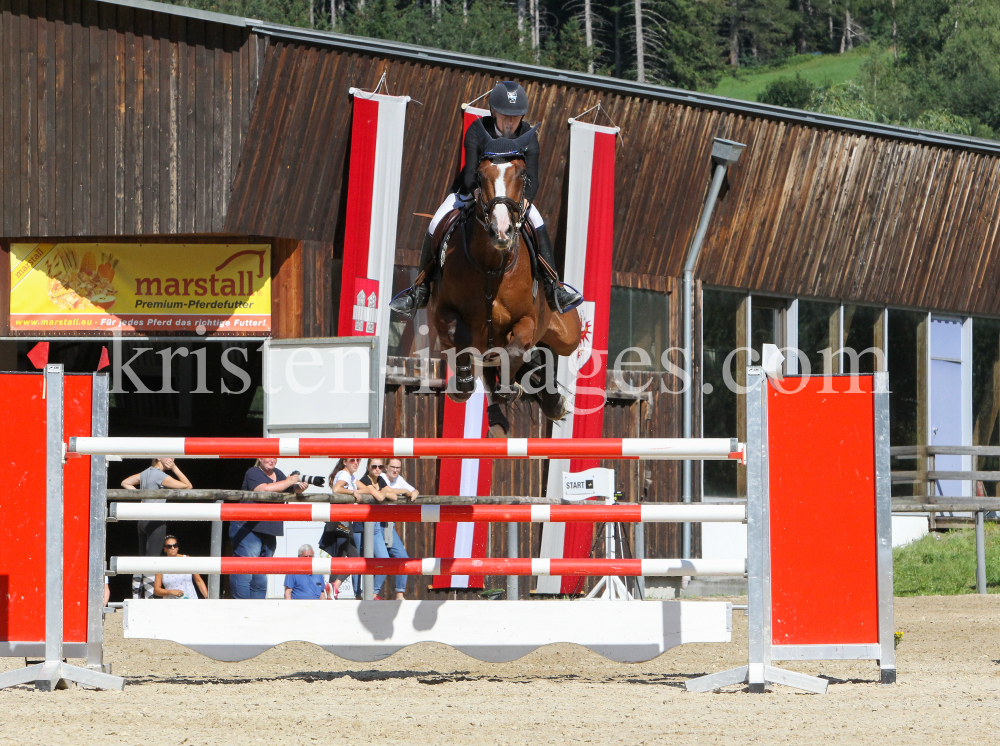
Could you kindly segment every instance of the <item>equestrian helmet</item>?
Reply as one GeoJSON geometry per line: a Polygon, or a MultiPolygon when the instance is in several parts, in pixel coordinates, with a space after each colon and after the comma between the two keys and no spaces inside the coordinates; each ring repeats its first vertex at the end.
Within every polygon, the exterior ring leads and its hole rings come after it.
{"type": "Polygon", "coordinates": [[[504,81],[497,84],[489,95],[489,106],[497,113],[509,116],[524,116],[528,110],[528,97],[524,87],[512,81],[504,81]]]}

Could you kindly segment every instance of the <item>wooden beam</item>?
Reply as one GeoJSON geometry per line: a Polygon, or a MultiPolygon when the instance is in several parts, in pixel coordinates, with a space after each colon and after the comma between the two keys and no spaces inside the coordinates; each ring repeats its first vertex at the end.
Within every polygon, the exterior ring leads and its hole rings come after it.
{"type": "Polygon", "coordinates": [[[303,284],[302,265],[302,241],[290,239],[275,239],[272,243],[272,336],[276,339],[298,338],[303,336],[302,301],[303,284]]]}

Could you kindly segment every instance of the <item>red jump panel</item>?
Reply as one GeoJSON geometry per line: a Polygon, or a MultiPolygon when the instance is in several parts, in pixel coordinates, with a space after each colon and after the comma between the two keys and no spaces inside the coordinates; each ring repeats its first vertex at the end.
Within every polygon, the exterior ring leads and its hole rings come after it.
{"type": "MultiPolygon", "coordinates": [[[[43,397],[44,378],[42,373],[2,373],[0,377],[0,388],[7,403],[7,417],[0,431],[0,469],[7,477],[9,486],[0,506],[0,641],[44,642],[45,604],[46,449],[45,445],[46,407],[43,397]]],[[[64,642],[86,642],[90,498],[90,458],[69,459],[64,470],[64,642]]],[[[88,375],[67,375],[64,379],[64,433],[91,433],[92,377],[88,375]]]]}
{"type": "Polygon", "coordinates": [[[776,645],[865,644],[879,643],[878,610],[874,405],[872,376],[812,377],[808,379],[786,378],[781,385],[786,392],[801,388],[801,392],[785,394],[768,385],[768,418],[772,625],[772,642],[776,645]],[[852,380],[860,385],[861,393],[847,392],[852,380]]]}

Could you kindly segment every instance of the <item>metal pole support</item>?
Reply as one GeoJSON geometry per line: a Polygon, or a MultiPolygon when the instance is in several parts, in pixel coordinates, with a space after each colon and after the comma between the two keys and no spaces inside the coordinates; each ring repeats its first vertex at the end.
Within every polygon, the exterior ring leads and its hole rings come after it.
{"type": "MultiPolygon", "coordinates": [[[[634,525],[635,554],[636,559],[645,559],[645,549],[644,524],[640,522],[634,525]]],[[[645,576],[639,576],[636,579],[640,594],[640,598],[645,598],[645,576]]]]}
{"type": "MultiPolygon", "coordinates": [[[[507,538],[508,558],[519,558],[519,523],[507,523],[507,538]]],[[[519,591],[518,576],[507,576],[507,589],[506,598],[509,600],[517,600],[519,597],[519,591]]]]}
{"type": "Polygon", "coordinates": [[[985,537],[984,533],[985,515],[984,511],[977,511],[975,517],[975,531],[976,547],[977,569],[977,590],[979,594],[987,594],[986,564],[985,553],[985,537]]]}
{"type": "MultiPolygon", "coordinates": [[[[90,461],[90,508],[88,598],[87,668],[111,674],[111,665],[103,662],[103,645],[105,574],[105,560],[107,505],[105,497],[107,485],[107,460],[105,456],[91,456],[90,461]]],[[[92,418],[91,431],[94,436],[106,436],[108,432],[109,400],[109,377],[107,373],[95,373],[92,378],[92,418]]]]}
{"type": "MultiPolygon", "coordinates": [[[[211,525],[210,550],[210,556],[215,557],[222,557],[223,530],[223,521],[213,521],[211,525]]],[[[209,599],[219,599],[221,596],[221,575],[212,574],[208,576],[208,585],[209,599]]],[[[216,503],[222,503],[222,500],[217,500],[216,503]]]]}
{"type": "MultiPolygon", "coordinates": [[[[374,558],[374,532],[375,524],[372,522],[365,522],[363,532],[363,556],[366,558],[374,558]]],[[[374,600],[375,591],[374,584],[374,576],[370,575],[362,575],[363,600],[368,601],[374,600]]]]}

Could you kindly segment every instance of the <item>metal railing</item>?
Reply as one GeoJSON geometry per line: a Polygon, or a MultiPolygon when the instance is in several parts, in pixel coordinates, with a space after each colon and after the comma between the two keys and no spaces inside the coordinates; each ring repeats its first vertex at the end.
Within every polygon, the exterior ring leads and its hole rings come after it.
{"type": "Polygon", "coordinates": [[[904,460],[916,460],[916,470],[892,470],[891,475],[893,484],[915,484],[914,495],[892,497],[892,513],[928,513],[931,529],[936,527],[936,514],[941,513],[967,512],[974,514],[977,568],[976,573],[977,592],[981,594],[987,594],[985,550],[985,513],[1000,511],[1000,498],[982,495],[972,496],[965,495],[951,496],[937,494],[939,482],[958,481],[974,483],[972,491],[979,491],[979,483],[988,482],[1000,483],[1000,471],[982,471],[974,468],[965,470],[936,470],[936,456],[967,456],[976,460],[981,457],[1000,457],[1000,446],[897,446],[889,448],[891,457],[904,460]]]}

